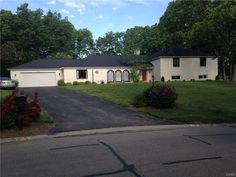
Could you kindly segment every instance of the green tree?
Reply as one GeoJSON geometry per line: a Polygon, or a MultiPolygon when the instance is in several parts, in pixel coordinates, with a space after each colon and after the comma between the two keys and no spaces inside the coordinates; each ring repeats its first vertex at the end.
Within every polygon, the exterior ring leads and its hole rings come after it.
{"type": "Polygon", "coordinates": [[[187,48],[191,46],[190,43],[191,39],[189,37],[189,32],[194,24],[203,20],[207,14],[207,7],[212,3],[209,1],[187,0],[175,0],[177,1],[170,2],[164,14],[160,19],[160,21],[158,25],[160,38],[161,38],[161,46],[164,48],[187,48]]]}
{"type": "Polygon", "coordinates": [[[94,45],[93,37],[91,31],[90,31],[87,29],[79,29],[78,31],[77,29],[76,36],[76,51],[79,57],[79,58],[83,58],[93,53],[93,49],[94,45]]]}
{"type": "Polygon", "coordinates": [[[203,50],[207,50],[215,56],[219,58],[219,62],[223,68],[226,73],[228,72],[229,78],[232,81],[234,72],[234,66],[236,63],[236,1],[229,1],[225,0],[223,1],[217,1],[213,2],[211,6],[209,6],[208,10],[208,14],[203,21],[196,23],[193,27],[191,32],[192,44],[193,47],[202,49],[203,50]]]}
{"type": "Polygon", "coordinates": [[[95,49],[97,53],[101,54],[112,55],[120,55],[122,52],[123,47],[124,33],[122,32],[112,33],[114,32],[107,32],[104,37],[99,37],[96,41],[96,49],[95,49]]]}

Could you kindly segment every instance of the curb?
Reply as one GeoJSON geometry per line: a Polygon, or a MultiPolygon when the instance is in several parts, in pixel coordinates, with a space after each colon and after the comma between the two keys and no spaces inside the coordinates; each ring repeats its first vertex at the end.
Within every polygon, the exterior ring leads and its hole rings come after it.
{"type": "Polygon", "coordinates": [[[0,140],[0,144],[8,143],[13,142],[25,142],[35,140],[50,138],[63,138],[67,137],[84,136],[89,136],[103,134],[108,134],[127,133],[132,133],[150,131],[163,131],[174,130],[183,128],[196,127],[218,126],[236,128],[236,124],[183,124],[179,125],[156,125],[142,126],[122,127],[117,127],[98,129],[84,130],[76,131],[64,132],[51,135],[41,135],[22,137],[8,138],[2,139],[0,140]]]}

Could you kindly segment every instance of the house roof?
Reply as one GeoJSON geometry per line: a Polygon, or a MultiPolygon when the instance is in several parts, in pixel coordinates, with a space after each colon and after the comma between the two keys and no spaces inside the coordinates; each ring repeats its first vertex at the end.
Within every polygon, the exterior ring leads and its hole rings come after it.
{"type": "Polygon", "coordinates": [[[123,66],[127,66],[127,65],[123,56],[119,55],[91,55],[84,59],[75,60],[77,61],[75,63],[76,67],[108,67],[123,66]]]}
{"type": "Polygon", "coordinates": [[[198,50],[188,49],[180,48],[178,49],[171,49],[173,50],[167,49],[163,49],[155,53],[149,57],[149,60],[152,60],[156,58],[164,57],[168,57],[168,56],[172,57],[177,56],[175,57],[180,57],[195,56],[199,56],[197,57],[204,56],[210,56],[210,55],[204,52],[202,52],[198,50]]]}
{"type": "MultiPolygon", "coordinates": [[[[116,67],[129,66],[125,61],[124,57],[120,55],[91,55],[83,59],[44,59],[34,60],[30,62],[11,68],[12,69],[41,69],[54,68],[77,67],[116,67]]],[[[188,49],[178,49],[170,50],[164,49],[166,50],[161,50],[155,53],[148,58],[148,62],[143,62],[147,64],[149,63],[149,62],[157,59],[158,58],[162,57],[185,56],[209,56],[208,54],[196,50],[188,49]]]]}
{"type": "Polygon", "coordinates": [[[34,60],[30,62],[11,68],[12,69],[42,69],[53,68],[72,67],[108,67],[123,66],[127,66],[123,57],[119,55],[110,56],[108,55],[91,55],[84,59],[73,59],[75,60],[69,59],[44,59],[34,60]]]}

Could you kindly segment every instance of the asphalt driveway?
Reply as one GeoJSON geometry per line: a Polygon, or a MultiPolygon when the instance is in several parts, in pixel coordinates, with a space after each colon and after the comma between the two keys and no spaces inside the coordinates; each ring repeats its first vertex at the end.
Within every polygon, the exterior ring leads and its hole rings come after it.
{"type": "Polygon", "coordinates": [[[104,128],[126,126],[138,126],[142,125],[165,124],[170,124],[170,122],[154,119],[141,113],[135,112],[131,110],[108,103],[98,100],[97,98],[81,94],[77,92],[61,88],[53,87],[46,88],[27,88],[26,91],[29,92],[38,92],[39,96],[40,104],[47,110],[49,114],[53,117],[56,124],[54,128],[50,130],[50,134],[61,132],[82,130],[104,128]]]}

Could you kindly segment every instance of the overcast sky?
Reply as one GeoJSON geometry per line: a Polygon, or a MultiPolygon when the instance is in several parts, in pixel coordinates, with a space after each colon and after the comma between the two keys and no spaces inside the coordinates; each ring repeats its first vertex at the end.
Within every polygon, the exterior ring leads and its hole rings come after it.
{"type": "Polygon", "coordinates": [[[94,39],[96,39],[100,36],[104,36],[105,33],[109,31],[117,32],[126,31],[126,29],[136,26],[141,26],[152,25],[159,22],[159,18],[163,15],[166,9],[168,4],[171,0],[0,0],[0,5],[1,9],[10,10],[13,12],[15,12],[18,6],[26,2],[29,4],[29,8],[32,10],[39,8],[43,9],[46,13],[49,9],[54,12],[55,11],[60,12],[63,17],[67,16],[70,22],[74,25],[76,29],[82,28],[86,28],[92,31],[94,39]]]}

